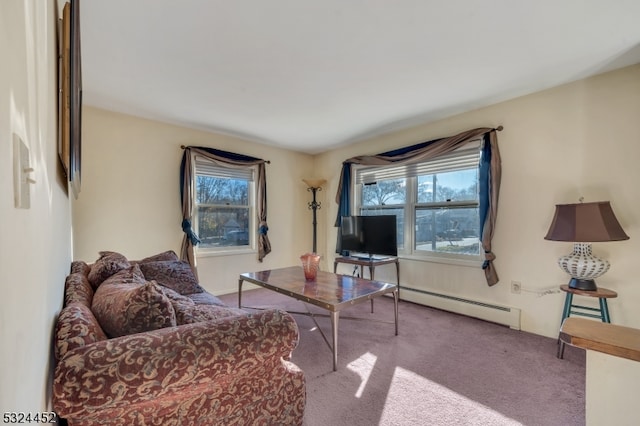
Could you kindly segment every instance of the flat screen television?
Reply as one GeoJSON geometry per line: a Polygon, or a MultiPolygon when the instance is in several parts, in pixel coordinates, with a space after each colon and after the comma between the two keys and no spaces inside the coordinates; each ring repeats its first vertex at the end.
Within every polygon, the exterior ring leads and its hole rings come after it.
{"type": "Polygon", "coordinates": [[[341,220],[340,239],[341,245],[340,249],[342,254],[357,257],[365,257],[372,258],[388,256],[397,256],[397,228],[395,215],[379,215],[375,216],[344,216],[341,220]]]}

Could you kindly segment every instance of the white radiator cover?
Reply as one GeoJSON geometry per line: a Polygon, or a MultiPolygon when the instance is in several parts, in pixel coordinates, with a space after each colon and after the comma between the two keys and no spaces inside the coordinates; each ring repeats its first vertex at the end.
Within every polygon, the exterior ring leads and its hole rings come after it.
{"type": "Polygon", "coordinates": [[[456,313],[480,319],[491,322],[508,326],[512,329],[520,330],[520,319],[521,313],[520,309],[516,308],[498,305],[491,303],[463,298],[458,296],[401,286],[400,293],[401,299],[447,311],[456,313]]]}

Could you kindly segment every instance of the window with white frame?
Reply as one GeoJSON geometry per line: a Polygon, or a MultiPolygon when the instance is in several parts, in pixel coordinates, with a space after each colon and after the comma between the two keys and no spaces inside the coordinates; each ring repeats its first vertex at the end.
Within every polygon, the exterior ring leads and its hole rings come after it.
{"type": "Polygon", "coordinates": [[[453,152],[424,162],[410,165],[367,166],[356,168],[354,174],[355,208],[359,215],[374,215],[393,214],[397,216],[398,235],[398,252],[405,255],[480,260],[479,175],[480,142],[478,141],[453,152]]]}
{"type": "Polygon", "coordinates": [[[256,229],[255,224],[255,184],[256,166],[250,166],[233,167],[195,156],[195,184],[194,215],[195,231],[201,241],[198,246],[198,250],[214,252],[252,249],[255,245],[255,234],[252,230],[256,229]]]}

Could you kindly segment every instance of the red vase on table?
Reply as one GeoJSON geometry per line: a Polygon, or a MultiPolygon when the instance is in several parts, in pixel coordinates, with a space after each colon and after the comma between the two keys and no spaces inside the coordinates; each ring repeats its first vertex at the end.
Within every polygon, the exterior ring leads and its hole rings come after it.
{"type": "Polygon", "coordinates": [[[320,258],[321,256],[315,253],[307,253],[300,256],[305,277],[306,280],[311,281],[315,280],[316,278],[319,267],[320,258]]]}

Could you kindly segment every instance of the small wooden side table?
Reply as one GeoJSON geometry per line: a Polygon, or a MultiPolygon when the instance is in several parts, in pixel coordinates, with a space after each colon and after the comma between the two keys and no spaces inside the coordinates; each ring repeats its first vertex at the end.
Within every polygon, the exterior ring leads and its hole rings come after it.
{"type": "MultiPolygon", "coordinates": [[[[561,328],[564,321],[572,315],[577,315],[599,319],[604,323],[611,323],[610,318],[607,301],[608,298],[616,298],[617,294],[615,291],[600,287],[593,291],[589,291],[571,288],[567,285],[561,285],[560,289],[567,293],[565,299],[564,307],[561,322],[561,328]],[[573,298],[574,294],[579,296],[596,297],[599,301],[599,308],[577,305],[573,303],[573,298]]],[[[559,338],[558,341],[558,350],[557,357],[563,359],[564,348],[565,342],[559,338]]]]}
{"type": "MultiPolygon", "coordinates": [[[[369,271],[369,279],[374,280],[376,266],[379,266],[387,264],[395,263],[396,267],[396,272],[398,293],[398,297],[400,297],[399,261],[397,257],[390,257],[381,259],[371,258],[361,258],[346,256],[341,257],[334,258],[334,273],[336,273],[338,263],[352,264],[360,266],[360,274],[361,278],[364,278],[364,267],[368,265],[369,271]]],[[[371,298],[371,312],[373,313],[374,309],[373,305],[374,301],[371,298]]]]}

